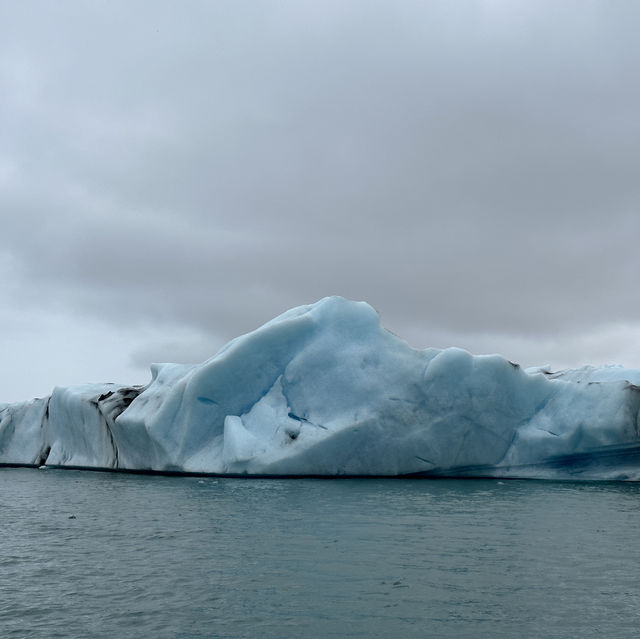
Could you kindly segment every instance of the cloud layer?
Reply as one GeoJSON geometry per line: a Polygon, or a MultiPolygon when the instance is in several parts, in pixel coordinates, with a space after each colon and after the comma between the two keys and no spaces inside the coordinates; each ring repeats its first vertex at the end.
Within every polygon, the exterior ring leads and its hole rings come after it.
{"type": "Polygon", "coordinates": [[[127,378],[152,359],[204,359],[216,346],[287,308],[334,293],[371,302],[381,313],[384,324],[417,346],[458,344],[477,352],[492,350],[528,364],[552,362],[559,366],[607,360],[640,365],[640,302],[635,292],[640,230],[640,87],[635,80],[640,47],[635,29],[640,11],[633,3],[589,2],[368,2],[191,2],[179,8],[171,2],[5,3],[0,8],[0,212],[1,339],[5,365],[0,382],[0,400],[46,392],[44,387],[86,374],[98,380],[101,367],[127,378]],[[95,335],[109,336],[105,349],[95,335]]]}

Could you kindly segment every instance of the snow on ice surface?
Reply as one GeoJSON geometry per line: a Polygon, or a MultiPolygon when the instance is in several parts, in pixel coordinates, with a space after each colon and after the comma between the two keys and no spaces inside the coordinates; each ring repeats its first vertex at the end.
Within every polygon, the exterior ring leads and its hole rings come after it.
{"type": "Polygon", "coordinates": [[[640,371],[618,367],[588,368],[554,373],[546,367],[525,370],[497,355],[474,356],[458,348],[415,350],[380,326],[378,315],[368,304],[331,296],[311,305],[293,308],[251,333],[232,340],[213,357],[197,367],[172,364],[152,365],[152,381],[144,388],[109,384],[56,388],[49,398],[0,406],[0,463],[241,475],[375,475],[480,476],[640,480],[640,371]]]}

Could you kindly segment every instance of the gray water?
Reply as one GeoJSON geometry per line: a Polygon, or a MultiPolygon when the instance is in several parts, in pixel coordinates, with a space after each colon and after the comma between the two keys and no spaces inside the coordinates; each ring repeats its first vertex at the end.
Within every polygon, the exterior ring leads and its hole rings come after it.
{"type": "Polygon", "coordinates": [[[640,586],[638,579],[639,484],[473,480],[254,480],[145,476],[55,470],[0,469],[0,635],[4,637],[124,638],[225,637],[637,637],[640,620],[640,586]]]}

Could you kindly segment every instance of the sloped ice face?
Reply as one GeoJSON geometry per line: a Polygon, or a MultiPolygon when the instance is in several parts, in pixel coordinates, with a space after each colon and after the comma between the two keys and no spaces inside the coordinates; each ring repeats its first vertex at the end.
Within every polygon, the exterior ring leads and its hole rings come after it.
{"type": "Polygon", "coordinates": [[[199,366],[153,365],[151,382],[145,389],[95,384],[55,390],[50,398],[0,407],[0,463],[246,475],[370,475],[481,476],[607,479],[640,479],[640,371],[617,367],[589,368],[555,374],[545,368],[524,370],[498,356],[473,356],[459,348],[416,350],[381,327],[376,312],[367,304],[334,297],[288,311],[257,330],[232,341],[216,355],[199,366]]]}

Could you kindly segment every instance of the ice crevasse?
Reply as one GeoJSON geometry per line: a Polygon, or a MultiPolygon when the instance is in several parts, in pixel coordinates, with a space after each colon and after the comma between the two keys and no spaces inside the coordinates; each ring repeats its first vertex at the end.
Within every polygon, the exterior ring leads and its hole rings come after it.
{"type": "Polygon", "coordinates": [[[101,383],[54,389],[50,397],[14,404],[0,404],[0,464],[232,475],[285,476],[312,475],[502,477],[625,480],[640,480],[640,371],[614,366],[556,372],[543,368],[525,370],[497,355],[474,356],[459,348],[416,350],[381,326],[377,313],[368,304],[331,296],[311,305],[291,309],[253,332],[234,339],[201,365],[153,364],[151,382],[143,388],[101,383]]]}

